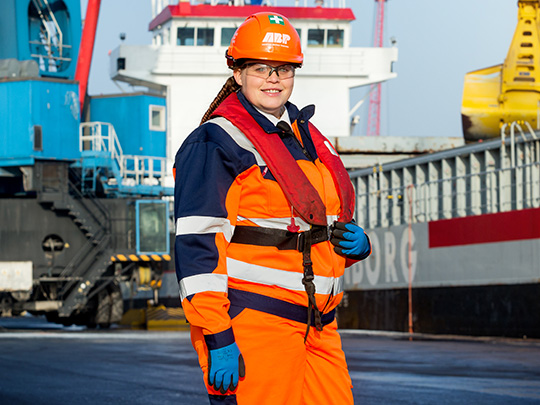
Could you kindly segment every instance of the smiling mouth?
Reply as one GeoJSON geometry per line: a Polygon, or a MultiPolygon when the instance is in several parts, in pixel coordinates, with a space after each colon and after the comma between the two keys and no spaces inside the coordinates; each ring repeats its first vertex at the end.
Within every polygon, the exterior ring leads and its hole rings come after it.
{"type": "Polygon", "coordinates": [[[280,90],[272,89],[268,89],[266,90],[262,90],[263,92],[268,93],[274,94],[279,93],[282,91],[280,90]]]}

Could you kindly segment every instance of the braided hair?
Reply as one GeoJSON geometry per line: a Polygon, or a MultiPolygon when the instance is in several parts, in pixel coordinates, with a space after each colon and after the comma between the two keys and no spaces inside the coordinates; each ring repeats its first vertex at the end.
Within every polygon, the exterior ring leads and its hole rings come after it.
{"type": "Polygon", "coordinates": [[[224,100],[231,94],[235,92],[241,88],[241,86],[235,80],[234,76],[230,76],[227,80],[215,98],[210,105],[206,112],[203,116],[201,120],[200,125],[209,120],[211,115],[224,100]]]}

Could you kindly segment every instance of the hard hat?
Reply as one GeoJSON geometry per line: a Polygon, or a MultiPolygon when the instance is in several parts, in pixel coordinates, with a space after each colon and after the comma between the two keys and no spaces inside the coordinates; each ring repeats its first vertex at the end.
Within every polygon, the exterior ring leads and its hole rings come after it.
{"type": "Polygon", "coordinates": [[[229,47],[226,52],[227,63],[230,68],[234,67],[240,59],[257,59],[264,60],[281,61],[297,65],[301,65],[303,61],[300,38],[296,30],[285,16],[276,13],[266,12],[259,12],[248,17],[238,28],[233,36],[229,47]]]}

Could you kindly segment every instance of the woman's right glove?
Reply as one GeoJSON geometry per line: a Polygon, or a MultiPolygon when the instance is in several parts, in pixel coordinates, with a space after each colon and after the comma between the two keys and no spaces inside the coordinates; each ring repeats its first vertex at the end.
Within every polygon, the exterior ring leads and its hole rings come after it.
{"type": "Polygon", "coordinates": [[[334,251],[340,255],[353,259],[361,260],[368,256],[371,250],[371,245],[369,239],[362,228],[352,221],[348,223],[335,221],[332,228],[332,235],[330,242],[335,246],[334,251]]]}
{"type": "Polygon", "coordinates": [[[218,349],[209,350],[208,359],[208,381],[210,386],[224,394],[228,391],[234,391],[238,384],[239,378],[245,376],[245,366],[243,358],[236,343],[234,341],[232,344],[218,349]]]}

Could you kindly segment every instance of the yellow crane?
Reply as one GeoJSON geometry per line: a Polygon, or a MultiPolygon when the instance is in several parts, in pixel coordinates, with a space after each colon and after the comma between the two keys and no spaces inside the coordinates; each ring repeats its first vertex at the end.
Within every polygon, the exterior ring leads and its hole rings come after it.
{"type": "Polygon", "coordinates": [[[462,104],[462,120],[464,139],[469,142],[500,136],[500,129],[504,123],[510,123],[516,121],[526,121],[535,129],[540,128],[540,39],[539,35],[540,11],[540,0],[518,0],[518,23],[507,55],[503,64],[470,72],[465,75],[462,104]]]}

